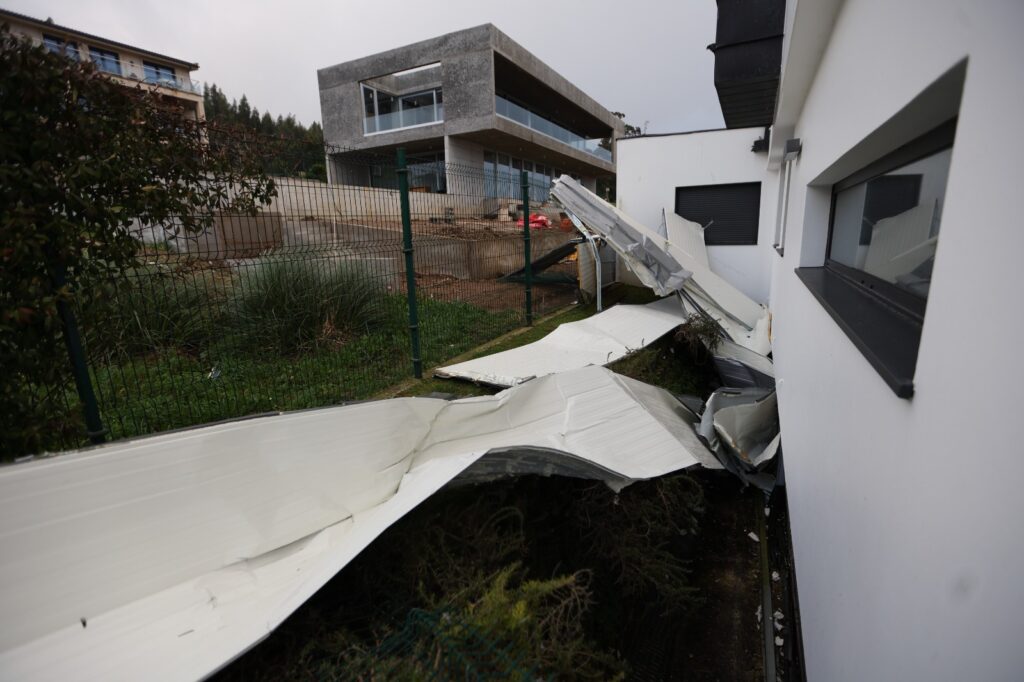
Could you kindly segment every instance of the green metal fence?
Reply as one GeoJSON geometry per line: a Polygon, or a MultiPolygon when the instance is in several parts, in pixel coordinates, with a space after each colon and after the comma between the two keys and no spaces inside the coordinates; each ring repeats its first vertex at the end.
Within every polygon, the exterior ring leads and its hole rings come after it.
{"type": "Polygon", "coordinates": [[[396,155],[381,156],[327,148],[327,182],[301,177],[277,177],[274,201],[256,215],[216,215],[211,228],[200,234],[180,235],[173,225],[135,225],[142,246],[136,267],[120,280],[95,283],[95,291],[68,308],[68,319],[80,332],[84,369],[76,386],[71,359],[61,381],[40,381],[37,390],[48,397],[46,419],[52,449],[79,447],[89,441],[82,396],[95,395],[94,443],[265,412],[324,406],[367,397],[577,299],[576,264],[555,205],[528,205],[526,187],[493,181],[481,169],[396,155]],[[531,274],[529,261],[558,249],[564,247],[544,272],[531,274]],[[547,217],[551,228],[530,228],[523,211],[547,217]]]}

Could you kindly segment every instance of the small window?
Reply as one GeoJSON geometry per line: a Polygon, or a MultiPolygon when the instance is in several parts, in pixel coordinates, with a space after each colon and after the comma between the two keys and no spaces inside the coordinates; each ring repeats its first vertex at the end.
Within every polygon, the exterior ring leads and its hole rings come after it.
{"type": "Polygon", "coordinates": [[[77,62],[80,58],[78,48],[76,42],[70,42],[58,37],[49,35],[43,35],[43,45],[49,52],[64,56],[77,62]]]}
{"type": "Polygon", "coordinates": [[[120,61],[117,53],[92,46],[89,46],[89,52],[90,58],[96,66],[97,69],[103,72],[119,76],[122,74],[120,61]]]}
{"type": "Polygon", "coordinates": [[[757,245],[758,239],[760,204],[760,182],[685,187],[676,188],[676,214],[706,227],[704,234],[706,245],[757,245]]]}

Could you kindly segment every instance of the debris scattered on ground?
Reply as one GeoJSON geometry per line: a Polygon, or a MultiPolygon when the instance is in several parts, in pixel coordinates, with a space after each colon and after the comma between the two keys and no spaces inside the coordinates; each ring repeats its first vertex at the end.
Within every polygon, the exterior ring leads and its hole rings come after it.
{"type": "Polygon", "coordinates": [[[760,542],[760,538],[759,537],[755,532],[752,531],[747,534],[750,539],[756,542],[760,542]]]}

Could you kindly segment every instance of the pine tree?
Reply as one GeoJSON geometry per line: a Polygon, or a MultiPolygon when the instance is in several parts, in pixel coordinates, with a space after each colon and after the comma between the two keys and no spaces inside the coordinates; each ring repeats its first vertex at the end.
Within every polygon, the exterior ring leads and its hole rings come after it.
{"type": "Polygon", "coordinates": [[[215,127],[236,127],[257,133],[266,138],[267,159],[264,163],[264,169],[267,173],[284,176],[293,175],[326,181],[323,129],[317,121],[307,127],[298,122],[292,114],[273,116],[268,110],[262,113],[251,105],[244,93],[239,100],[231,100],[214,84],[204,84],[204,105],[207,121],[215,127]]]}

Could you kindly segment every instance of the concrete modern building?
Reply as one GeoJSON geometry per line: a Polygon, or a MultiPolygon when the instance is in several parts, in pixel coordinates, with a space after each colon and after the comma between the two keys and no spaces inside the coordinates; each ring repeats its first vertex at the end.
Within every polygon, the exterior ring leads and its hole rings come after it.
{"type": "Polygon", "coordinates": [[[656,226],[663,208],[706,225],[711,264],[721,275],[769,305],[801,628],[788,627],[779,636],[788,643],[802,635],[807,680],[1012,680],[1024,671],[1024,544],[1020,543],[1024,463],[1015,414],[1024,373],[1015,359],[1024,330],[1019,262],[1024,248],[1019,201],[1024,140],[1019,133],[1024,97],[1023,3],[1011,1],[915,0],[798,0],[753,3],[719,0],[719,39],[716,45],[716,81],[728,130],[624,139],[618,147],[618,201],[629,214],[656,226]],[[740,23],[770,5],[778,27],[769,22],[723,35],[723,12],[740,23]],[[756,187],[756,201],[736,187],[756,187]]]}
{"type": "MultiPolygon", "coordinates": [[[[522,169],[530,173],[533,197],[546,198],[552,178],[564,173],[576,176],[593,190],[598,177],[615,174],[613,141],[625,130],[622,121],[491,24],[486,24],[319,70],[318,74],[325,142],[343,149],[392,155],[397,147],[405,147],[409,155],[411,184],[422,190],[445,191],[453,179],[442,171],[442,163],[486,171],[486,195],[514,196],[522,169]]],[[[333,153],[329,161],[329,179],[332,183],[392,187],[393,178],[362,163],[352,163],[353,151],[333,153]]]]}
{"type": "Polygon", "coordinates": [[[191,73],[199,68],[198,64],[129,45],[56,24],[50,19],[42,20],[0,9],[0,23],[7,24],[13,34],[20,35],[43,45],[52,52],[63,54],[71,59],[92,61],[99,70],[118,82],[130,87],[147,87],[161,97],[183,108],[188,119],[199,120],[205,117],[201,85],[191,79],[191,73]]]}

